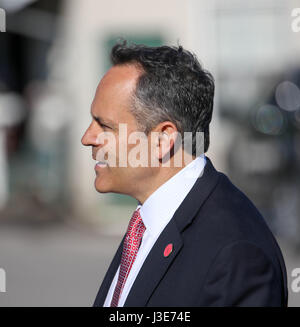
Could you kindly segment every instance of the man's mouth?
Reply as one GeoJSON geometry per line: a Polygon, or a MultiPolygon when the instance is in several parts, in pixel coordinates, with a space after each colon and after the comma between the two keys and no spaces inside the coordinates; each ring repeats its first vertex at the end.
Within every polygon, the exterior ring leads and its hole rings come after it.
{"type": "Polygon", "coordinates": [[[102,153],[98,151],[96,155],[93,154],[92,156],[95,161],[96,161],[95,168],[95,169],[104,168],[109,166],[107,160],[105,160],[105,158],[102,153]]]}
{"type": "Polygon", "coordinates": [[[105,162],[101,161],[97,161],[95,166],[95,170],[97,168],[104,168],[108,166],[109,165],[105,162]]]}

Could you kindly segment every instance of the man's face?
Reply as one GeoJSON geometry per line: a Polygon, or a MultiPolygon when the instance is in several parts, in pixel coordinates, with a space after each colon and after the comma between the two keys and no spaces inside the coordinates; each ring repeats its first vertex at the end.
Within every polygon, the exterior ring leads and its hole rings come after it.
{"type": "Polygon", "coordinates": [[[130,167],[127,162],[125,167],[119,167],[119,150],[123,151],[123,155],[128,153],[136,144],[128,144],[128,138],[131,132],[139,131],[134,116],[130,113],[131,99],[132,93],[135,90],[136,82],[140,72],[134,65],[121,65],[112,67],[103,78],[98,85],[91,109],[93,120],[88,128],[82,138],[82,144],[86,146],[91,146],[93,159],[97,161],[104,161],[108,164],[95,165],[95,170],[96,176],[95,183],[95,187],[100,193],[112,192],[126,194],[134,196],[134,192],[138,192],[138,186],[145,175],[145,168],[140,168],[130,167]],[[110,136],[114,138],[116,142],[114,148],[114,142],[109,142],[112,146],[108,148],[106,142],[100,144],[99,141],[104,132],[109,132],[110,136]],[[127,130],[127,137],[120,133],[119,123],[126,124],[127,130]],[[106,152],[106,156],[102,155],[106,152]]]}

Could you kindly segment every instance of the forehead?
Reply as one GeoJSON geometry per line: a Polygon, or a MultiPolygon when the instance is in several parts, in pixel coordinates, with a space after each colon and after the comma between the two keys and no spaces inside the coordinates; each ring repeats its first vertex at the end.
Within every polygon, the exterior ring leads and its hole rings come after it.
{"type": "Polygon", "coordinates": [[[129,86],[133,87],[137,84],[136,83],[138,77],[141,73],[141,69],[136,65],[132,64],[126,64],[122,65],[117,65],[110,68],[99,83],[99,87],[111,86],[116,84],[123,85],[129,87],[129,86]]]}
{"type": "Polygon", "coordinates": [[[119,65],[111,67],[101,80],[97,88],[95,96],[92,105],[92,110],[95,109],[96,111],[99,107],[108,106],[111,108],[117,105],[120,106],[128,106],[130,103],[132,93],[135,89],[137,80],[141,72],[135,65],[119,65]]]}

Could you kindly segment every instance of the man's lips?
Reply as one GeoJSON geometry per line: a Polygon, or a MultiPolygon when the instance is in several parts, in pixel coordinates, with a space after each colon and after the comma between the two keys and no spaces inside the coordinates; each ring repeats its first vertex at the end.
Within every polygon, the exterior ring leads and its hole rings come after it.
{"type": "Polygon", "coordinates": [[[92,156],[93,158],[96,162],[94,169],[97,170],[95,169],[100,169],[104,168],[108,166],[107,162],[103,161],[98,161],[94,155],[92,156]]]}
{"type": "Polygon", "coordinates": [[[94,168],[95,170],[100,169],[102,169],[108,166],[108,164],[107,163],[98,161],[95,166],[94,168]]]}
{"type": "Polygon", "coordinates": [[[101,159],[101,156],[99,152],[95,153],[92,153],[92,157],[96,162],[94,169],[96,170],[97,169],[102,169],[108,166],[108,164],[105,160],[104,161],[102,157],[101,159]]]}

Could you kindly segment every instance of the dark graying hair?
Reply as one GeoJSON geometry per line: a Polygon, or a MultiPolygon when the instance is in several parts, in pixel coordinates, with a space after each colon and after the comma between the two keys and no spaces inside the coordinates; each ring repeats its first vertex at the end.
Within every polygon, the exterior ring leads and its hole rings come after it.
{"type": "Polygon", "coordinates": [[[202,68],[195,55],[179,46],[175,47],[164,46],[158,47],[151,47],[133,44],[128,45],[126,42],[116,44],[112,49],[111,54],[112,65],[135,64],[142,68],[142,72],[137,82],[132,109],[132,112],[135,117],[140,128],[147,134],[159,123],[165,121],[169,121],[173,122],[184,139],[184,132],[192,132],[193,137],[192,142],[192,154],[196,156],[196,132],[204,132],[204,152],[208,151],[209,143],[209,126],[212,116],[214,92],[214,80],[211,74],[202,68]]]}

